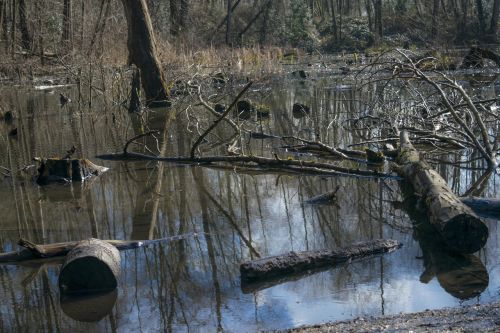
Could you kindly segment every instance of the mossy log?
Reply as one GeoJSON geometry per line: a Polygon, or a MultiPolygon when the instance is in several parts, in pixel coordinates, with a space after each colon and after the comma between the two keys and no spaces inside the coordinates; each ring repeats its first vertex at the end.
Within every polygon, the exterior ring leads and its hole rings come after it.
{"type": "Polygon", "coordinates": [[[111,291],[116,289],[120,272],[120,255],[118,249],[109,243],[96,239],[88,239],[81,242],[68,253],[59,275],[59,288],[62,293],[82,293],[111,291]]]}
{"type": "Polygon", "coordinates": [[[478,216],[454,194],[445,181],[425,160],[421,159],[418,151],[414,148],[409,139],[407,131],[402,131],[400,137],[401,144],[398,158],[398,162],[401,166],[397,170],[399,174],[412,184],[415,192],[421,199],[427,210],[427,214],[430,222],[440,234],[448,247],[452,250],[459,253],[473,253],[481,249],[486,243],[488,236],[488,228],[478,216]]]}
{"type": "Polygon", "coordinates": [[[401,247],[401,243],[395,240],[374,240],[368,242],[358,243],[342,248],[331,250],[306,251],[302,252],[290,252],[286,254],[246,262],[240,265],[241,280],[245,282],[254,281],[260,281],[271,278],[293,274],[298,272],[340,263],[372,255],[390,252],[401,247]]]}

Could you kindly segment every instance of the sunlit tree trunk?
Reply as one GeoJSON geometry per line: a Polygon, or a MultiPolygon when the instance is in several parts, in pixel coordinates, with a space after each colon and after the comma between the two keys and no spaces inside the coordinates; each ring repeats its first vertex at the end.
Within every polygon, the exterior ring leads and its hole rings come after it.
{"type": "Polygon", "coordinates": [[[141,73],[141,79],[146,98],[148,102],[163,102],[168,105],[168,96],[166,86],[160,64],[158,59],[152,25],[147,5],[145,0],[122,0],[127,20],[128,30],[128,41],[129,63],[137,66],[141,73]]]}

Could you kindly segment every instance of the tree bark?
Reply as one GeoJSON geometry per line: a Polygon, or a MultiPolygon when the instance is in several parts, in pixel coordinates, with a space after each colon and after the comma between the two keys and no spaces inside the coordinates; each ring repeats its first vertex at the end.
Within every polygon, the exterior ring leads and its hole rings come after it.
{"type": "Polygon", "coordinates": [[[258,281],[296,273],[306,270],[333,265],[364,257],[371,255],[390,252],[401,247],[401,243],[395,240],[376,240],[362,243],[357,243],[347,247],[333,250],[306,251],[302,252],[292,252],[282,255],[259,259],[241,264],[240,267],[241,279],[246,282],[253,281],[258,281]]]}
{"type": "Polygon", "coordinates": [[[27,18],[27,10],[25,0],[19,0],[18,10],[19,12],[19,26],[21,34],[21,44],[24,50],[31,50],[31,45],[32,43],[30,34],[28,29],[27,18]]]}
{"type": "Polygon", "coordinates": [[[71,47],[73,39],[72,16],[72,4],[71,0],[64,0],[63,7],[63,23],[62,40],[66,47],[71,47]]]}
{"type": "Polygon", "coordinates": [[[128,30],[128,39],[129,63],[137,66],[141,72],[141,79],[147,101],[156,105],[170,105],[169,99],[165,82],[159,61],[157,57],[157,52],[152,25],[147,5],[145,0],[122,0],[127,20],[128,30]]]}
{"type": "Polygon", "coordinates": [[[59,288],[61,292],[66,294],[110,291],[116,289],[120,272],[120,255],[117,248],[103,241],[96,239],[88,239],[81,242],[69,252],[59,274],[59,288]]]}
{"type": "Polygon", "coordinates": [[[446,181],[422,159],[420,157],[418,151],[414,148],[409,139],[407,131],[402,131],[400,138],[400,152],[398,157],[398,161],[402,166],[396,170],[412,184],[416,193],[421,197],[423,203],[426,207],[430,223],[439,232],[447,246],[455,252],[464,253],[473,253],[481,249],[486,243],[488,236],[488,228],[476,214],[457,197],[447,185],[446,181]]]}
{"type": "Polygon", "coordinates": [[[500,26],[499,22],[500,16],[500,0],[495,0],[493,5],[491,23],[489,33],[493,38],[496,41],[498,41],[500,32],[500,26]]]}

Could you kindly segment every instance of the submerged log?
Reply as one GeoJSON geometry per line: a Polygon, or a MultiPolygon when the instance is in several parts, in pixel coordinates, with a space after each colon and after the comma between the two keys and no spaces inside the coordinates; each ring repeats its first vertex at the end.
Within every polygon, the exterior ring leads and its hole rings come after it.
{"type": "Polygon", "coordinates": [[[298,272],[340,263],[372,255],[390,252],[402,246],[401,242],[394,240],[374,240],[369,242],[357,243],[347,247],[333,250],[306,251],[302,252],[290,252],[286,254],[265,258],[243,263],[240,267],[241,278],[243,282],[263,280],[296,273],[298,272]]]}
{"type": "Polygon", "coordinates": [[[103,241],[96,239],[88,239],[81,242],[67,254],[65,262],[62,267],[59,277],[59,288],[62,293],[81,293],[111,291],[116,289],[120,272],[120,255],[118,249],[112,245],[103,241]]]}
{"type": "Polygon", "coordinates": [[[452,190],[448,187],[446,182],[425,160],[421,159],[418,151],[414,148],[409,139],[407,131],[403,131],[400,137],[401,145],[398,160],[401,167],[397,168],[398,172],[413,185],[414,190],[420,197],[422,202],[426,207],[429,220],[434,227],[442,236],[444,241],[449,248],[456,252],[463,253],[474,253],[484,246],[488,237],[488,228],[478,216],[454,194],[452,190]]]}
{"type": "Polygon", "coordinates": [[[59,182],[82,181],[92,176],[100,175],[109,169],[108,168],[97,165],[86,159],[77,159],[63,158],[65,159],[54,158],[42,159],[38,158],[37,160],[40,161],[40,166],[38,170],[37,183],[40,185],[45,185],[54,182],[59,182]]]}

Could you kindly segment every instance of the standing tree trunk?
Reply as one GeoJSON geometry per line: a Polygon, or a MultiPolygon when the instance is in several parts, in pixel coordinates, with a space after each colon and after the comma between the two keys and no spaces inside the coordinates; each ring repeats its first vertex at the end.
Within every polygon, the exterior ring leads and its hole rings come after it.
{"type": "Polygon", "coordinates": [[[179,2],[178,0],[170,0],[170,33],[173,37],[177,37],[179,33],[180,27],[179,21],[180,17],[180,13],[179,2]]]}
{"type": "Polygon", "coordinates": [[[158,59],[152,25],[147,5],[145,0],[122,0],[127,20],[128,30],[128,38],[129,64],[134,64],[141,70],[141,79],[146,98],[148,102],[154,102],[155,105],[170,105],[166,86],[160,64],[158,59]]]}
{"type": "Polygon", "coordinates": [[[11,27],[10,46],[11,55],[14,59],[15,54],[16,36],[16,0],[12,0],[11,3],[11,27]]]}
{"type": "Polygon", "coordinates": [[[375,33],[377,42],[379,42],[383,35],[382,13],[382,0],[374,0],[374,8],[375,29],[375,33]]]}
{"type": "Polygon", "coordinates": [[[476,0],[477,13],[480,29],[481,34],[485,34],[484,33],[486,29],[485,26],[486,26],[485,22],[484,11],[482,0],[476,0]]]}
{"type": "Polygon", "coordinates": [[[439,12],[440,0],[434,0],[433,3],[432,21],[431,34],[434,37],[436,37],[438,31],[437,26],[439,12]]]}
{"type": "Polygon", "coordinates": [[[18,8],[19,14],[19,26],[21,34],[21,43],[22,47],[26,50],[30,50],[31,48],[31,37],[29,33],[26,14],[27,12],[25,0],[19,0],[18,8]]]}
{"type": "Polygon", "coordinates": [[[500,18],[500,0],[495,0],[493,5],[491,23],[489,33],[496,42],[499,38],[500,30],[499,20],[500,18]]]}
{"type": "Polygon", "coordinates": [[[62,37],[63,45],[66,47],[70,48],[72,45],[73,40],[72,25],[72,4],[71,0],[64,0],[63,9],[62,37]]]}
{"type": "Polygon", "coordinates": [[[230,45],[231,23],[232,19],[232,8],[231,4],[232,2],[231,0],[227,0],[227,11],[226,30],[225,41],[227,45],[230,45]]]}

